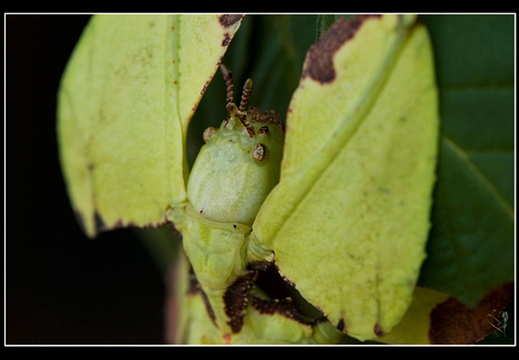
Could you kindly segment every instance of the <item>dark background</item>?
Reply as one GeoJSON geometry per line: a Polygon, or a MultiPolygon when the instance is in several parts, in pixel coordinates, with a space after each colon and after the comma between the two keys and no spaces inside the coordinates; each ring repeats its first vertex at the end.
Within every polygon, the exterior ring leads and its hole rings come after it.
{"type": "Polygon", "coordinates": [[[119,230],[104,234],[95,240],[89,240],[81,233],[71,210],[60,169],[56,137],[56,99],[59,82],[66,63],[89,17],[77,15],[7,15],[5,19],[6,39],[5,69],[6,109],[5,125],[6,179],[5,286],[6,344],[155,344],[164,342],[164,315],[165,283],[163,274],[140,239],[131,230],[119,230]]]}
{"type": "Polygon", "coordinates": [[[163,275],[154,263],[147,249],[130,230],[120,230],[102,235],[95,240],[89,240],[80,231],[69,204],[59,164],[56,136],[56,96],[61,75],[72,50],[88,20],[88,15],[5,15],[6,26],[5,82],[6,90],[5,145],[6,163],[5,262],[6,344],[149,344],[164,342],[163,308],[165,293],[163,275]]]}

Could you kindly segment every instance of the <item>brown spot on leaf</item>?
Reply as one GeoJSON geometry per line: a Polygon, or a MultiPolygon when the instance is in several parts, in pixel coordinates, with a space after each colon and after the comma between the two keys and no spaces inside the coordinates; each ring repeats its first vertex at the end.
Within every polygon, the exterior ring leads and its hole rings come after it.
{"type": "Polygon", "coordinates": [[[374,327],[374,333],[376,337],[380,337],[384,335],[384,333],[380,325],[378,324],[377,323],[374,327]]]}
{"type": "Polygon", "coordinates": [[[229,34],[230,33],[226,33],[224,34],[224,38],[221,43],[222,47],[226,47],[230,44],[231,40],[231,38],[229,34]]]}
{"type": "Polygon", "coordinates": [[[203,95],[207,89],[208,85],[209,87],[210,81],[206,81],[204,84],[202,89],[200,93],[203,95]]]}
{"type": "Polygon", "coordinates": [[[336,52],[348,41],[353,38],[364,22],[368,18],[377,15],[359,15],[349,21],[342,16],[323,34],[315,44],[311,46],[306,56],[305,65],[302,76],[304,78],[308,76],[321,83],[327,83],[331,82],[335,79],[336,75],[333,63],[333,58],[336,52]]]}
{"type": "MultiPolygon", "coordinates": [[[[241,21],[244,16],[245,15],[223,15],[219,17],[219,21],[222,26],[227,29],[227,28],[231,27],[237,23],[237,22],[241,21]]],[[[221,43],[222,47],[226,47],[230,44],[232,36],[227,32],[224,32],[224,37],[221,43]]]]}
{"type": "Polygon", "coordinates": [[[473,310],[458,300],[451,298],[435,307],[431,313],[431,324],[429,332],[429,336],[431,343],[440,344],[472,344],[497,331],[499,328],[493,317],[494,314],[502,314],[506,307],[513,299],[514,288],[513,284],[505,284],[495,289],[485,296],[473,310]]]}
{"type": "Polygon", "coordinates": [[[241,21],[244,16],[245,15],[222,15],[219,17],[219,21],[222,26],[226,28],[233,26],[236,23],[240,21],[241,21]]]}

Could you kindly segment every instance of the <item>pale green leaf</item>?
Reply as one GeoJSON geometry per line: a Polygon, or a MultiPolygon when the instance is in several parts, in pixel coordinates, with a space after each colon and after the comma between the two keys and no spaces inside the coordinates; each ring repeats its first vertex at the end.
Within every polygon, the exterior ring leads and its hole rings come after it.
{"type": "Polygon", "coordinates": [[[165,211],[171,203],[176,203],[186,198],[185,182],[188,172],[184,149],[188,123],[239,24],[240,17],[221,17],[217,15],[97,15],[91,20],[77,46],[64,74],[59,92],[58,129],[62,166],[74,210],[88,235],[92,236],[101,230],[128,225],[155,226],[165,222],[165,211]]]}
{"type": "Polygon", "coordinates": [[[344,21],[337,22],[309,52],[300,85],[293,98],[288,112],[286,141],[280,182],[266,200],[253,227],[253,235],[261,246],[273,250],[274,260],[282,275],[294,284],[304,298],[320,309],[329,320],[348,334],[361,339],[373,338],[391,329],[401,318],[409,305],[422,261],[425,257],[425,244],[429,228],[429,212],[432,200],[439,120],[431,49],[425,27],[413,24],[413,17],[389,17],[361,19],[349,24],[344,21]]]}

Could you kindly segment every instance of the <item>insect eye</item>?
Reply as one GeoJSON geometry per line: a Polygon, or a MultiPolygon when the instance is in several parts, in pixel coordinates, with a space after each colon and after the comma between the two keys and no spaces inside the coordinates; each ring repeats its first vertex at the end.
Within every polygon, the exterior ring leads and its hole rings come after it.
{"type": "Polygon", "coordinates": [[[268,149],[265,145],[261,144],[256,144],[253,149],[252,152],[252,156],[256,161],[261,162],[265,160],[268,156],[268,149]]]}
{"type": "Polygon", "coordinates": [[[209,127],[207,128],[206,128],[203,134],[203,138],[204,142],[206,142],[214,135],[217,130],[215,127],[209,127]]]}

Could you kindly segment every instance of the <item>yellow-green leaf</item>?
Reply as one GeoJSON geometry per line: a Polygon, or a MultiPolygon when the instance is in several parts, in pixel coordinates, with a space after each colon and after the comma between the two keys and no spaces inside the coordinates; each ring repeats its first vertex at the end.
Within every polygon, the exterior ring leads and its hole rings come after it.
{"type": "Polygon", "coordinates": [[[280,182],[265,201],[253,226],[252,241],[273,252],[275,261],[282,275],[296,286],[303,297],[322,311],[332,323],[348,334],[361,340],[375,338],[387,332],[400,321],[411,301],[414,288],[425,253],[437,153],[439,118],[432,52],[426,28],[415,22],[415,16],[356,17],[351,23],[342,18],[332,26],[308,52],[300,84],[294,95],[288,112],[286,140],[280,182]]]}
{"type": "Polygon", "coordinates": [[[62,166],[73,207],[87,234],[92,237],[101,230],[127,225],[154,226],[164,222],[167,206],[186,199],[185,182],[188,176],[184,150],[188,124],[204,92],[241,21],[240,16],[196,15],[97,15],[91,20],[77,46],[64,74],[59,92],[58,129],[62,166]]]}

